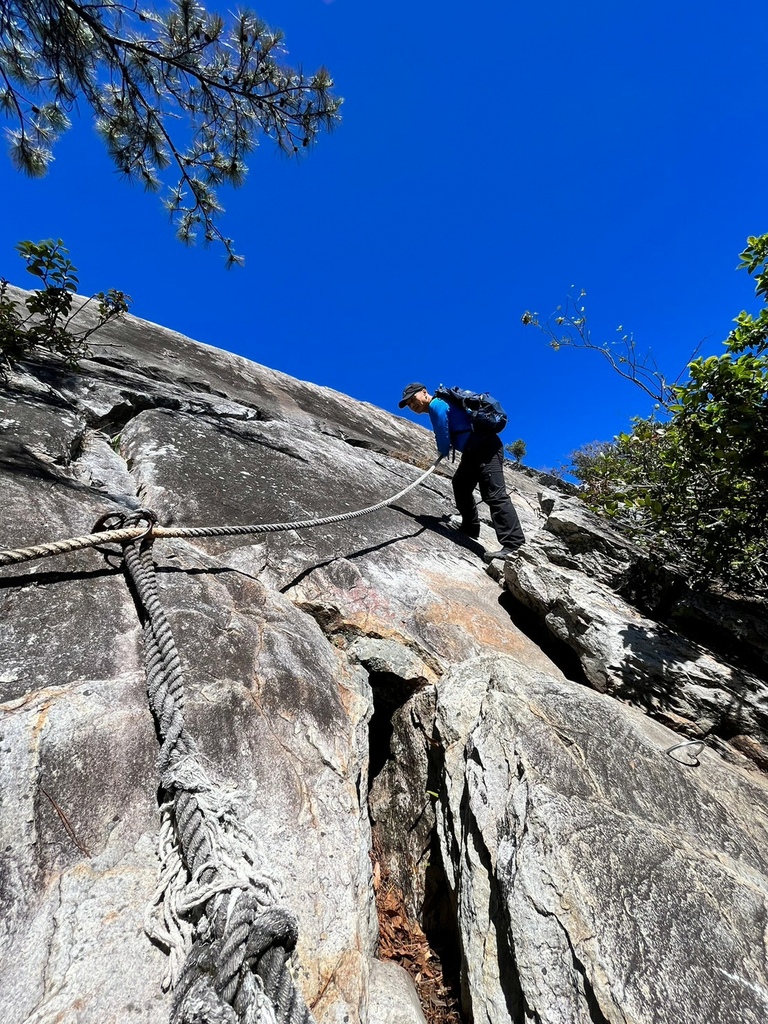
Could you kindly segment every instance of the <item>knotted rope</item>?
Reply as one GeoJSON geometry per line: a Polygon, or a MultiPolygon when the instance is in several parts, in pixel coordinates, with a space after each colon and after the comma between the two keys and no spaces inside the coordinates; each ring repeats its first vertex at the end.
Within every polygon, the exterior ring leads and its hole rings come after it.
{"type": "Polygon", "coordinates": [[[170,626],[160,603],[153,559],[151,530],[138,526],[147,515],[139,511],[126,519],[126,528],[138,527],[144,535],[124,545],[124,564],[141,620],[146,661],[148,699],[161,741],[158,763],[161,786],[167,797],[162,808],[160,881],[146,925],[151,936],[168,947],[171,954],[170,975],[165,984],[175,988],[170,1024],[311,1024],[312,1018],[291,977],[287,961],[297,941],[298,928],[295,917],[278,903],[275,880],[260,873],[255,864],[256,840],[236,819],[226,798],[206,772],[196,745],[184,723],[184,688],[180,662],[170,626]],[[156,923],[160,913],[164,925],[156,923]]]}
{"type": "Polygon", "coordinates": [[[167,795],[161,807],[159,883],[144,922],[147,933],[170,951],[169,970],[163,986],[175,990],[169,1024],[312,1024],[311,1014],[294,984],[287,962],[299,936],[296,917],[279,904],[276,880],[264,873],[255,838],[238,820],[228,798],[206,773],[199,751],[184,722],[184,687],[180,662],[171,629],[160,602],[152,551],[153,540],[159,537],[204,537],[249,535],[310,528],[353,520],[389,506],[424,481],[442,460],[440,456],[423,474],[391,497],[361,510],[310,520],[244,526],[162,527],[152,512],[110,513],[100,518],[89,535],[22,549],[0,551],[0,567],[116,542],[123,545],[123,561],[141,621],[146,664],[148,700],[161,742],[158,762],[162,791],[167,795]]]}
{"type": "Polygon", "coordinates": [[[257,524],[240,526],[232,525],[201,527],[166,527],[152,523],[149,532],[145,527],[133,526],[111,529],[100,529],[113,517],[110,513],[99,521],[91,534],[31,547],[0,551],[0,567],[20,563],[38,558],[49,557],[113,542],[121,544],[148,535],[154,538],[194,538],[247,535],[297,530],[329,525],[355,519],[378,511],[392,504],[424,481],[436,468],[443,457],[439,456],[432,465],[413,482],[390,497],[374,505],[354,511],[321,518],[281,523],[257,524]]]}

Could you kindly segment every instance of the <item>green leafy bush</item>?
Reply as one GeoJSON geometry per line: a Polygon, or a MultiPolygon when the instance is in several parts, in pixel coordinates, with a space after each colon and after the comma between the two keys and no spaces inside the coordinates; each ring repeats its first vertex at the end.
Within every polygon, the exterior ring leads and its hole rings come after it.
{"type": "Polygon", "coordinates": [[[131,299],[122,292],[113,289],[93,295],[82,307],[79,303],[73,311],[73,297],[78,285],[76,270],[62,241],[49,239],[38,242],[22,241],[16,247],[27,265],[26,270],[39,280],[42,286],[34,291],[21,303],[11,298],[7,280],[0,280],[0,355],[6,362],[21,359],[38,346],[63,356],[69,365],[75,366],[79,359],[89,354],[88,338],[111,320],[128,311],[131,299]],[[96,304],[98,315],[95,323],[88,327],[76,327],[75,319],[92,302],[96,304]]]}
{"type": "MultiPolygon", "coordinates": [[[[690,361],[687,383],[671,385],[669,399],[662,404],[662,418],[634,419],[632,429],[608,443],[594,443],[572,454],[573,474],[584,484],[583,497],[592,508],[608,515],[646,541],[661,555],[684,563],[694,584],[704,585],[713,579],[741,592],[768,594],[768,311],[765,307],[756,318],[743,311],[725,343],[726,354],[690,361]]],[[[750,237],[739,264],[757,279],[756,294],[768,301],[768,235],[750,237]]]]}

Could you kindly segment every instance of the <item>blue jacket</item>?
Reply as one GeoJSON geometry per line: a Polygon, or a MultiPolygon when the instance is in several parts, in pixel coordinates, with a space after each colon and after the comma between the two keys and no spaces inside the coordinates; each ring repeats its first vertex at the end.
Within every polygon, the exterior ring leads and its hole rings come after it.
{"type": "Polygon", "coordinates": [[[429,406],[428,412],[435,434],[438,453],[446,457],[452,448],[462,452],[472,432],[472,425],[469,415],[459,406],[450,404],[439,398],[433,398],[429,406]]]}

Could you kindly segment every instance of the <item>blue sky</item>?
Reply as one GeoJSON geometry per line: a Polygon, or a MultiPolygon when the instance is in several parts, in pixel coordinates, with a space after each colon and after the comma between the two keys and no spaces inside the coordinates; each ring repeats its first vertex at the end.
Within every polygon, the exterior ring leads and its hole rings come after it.
{"type": "Polygon", "coordinates": [[[538,332],[519,323],[524,309],[550,313],[573,286],[585,290],[595,338],[614,338],[621,323],[673,378],[700,342],[703,354],[720,353],[734,315],[759,308],[749,277],[735,268],[747,235],[767,232],[765,105],[768,6],[744,0],[624,3],[552,1],[524,5],[494,0],[372,4],[363,0],[269,0],[251,4],[267,22],[284,30],[290,59],[310,70],[325,63],[345,99],[342,125],[297,163],[263,145],[253,156],[245,186],[221,194],[227,212],[221,224],[247,259],[244,269],[226,270],[220,249],[186,248],[176,241],[158,199],[122,182],[99,146],[86,109],[58,146],[49,177],[31,182],[0,161],[0,274],[21,285],[32,283],[12,246],[22,238],[62,237],[80,271],[81,292],[120,287],[133,297],[132,312],[200,340],[394,411],[403,386],[412,380],[492,391],[511,414],[503,440],[525,439],[529,466],[556,467],[576,447],[627,428],[631,416],[648,414],[652,403],[592,354],[550,349],[538,332]]]}

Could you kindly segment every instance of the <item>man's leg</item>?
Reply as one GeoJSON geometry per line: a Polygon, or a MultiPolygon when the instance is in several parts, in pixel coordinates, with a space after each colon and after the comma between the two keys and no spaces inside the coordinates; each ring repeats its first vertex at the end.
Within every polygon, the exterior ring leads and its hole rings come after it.
{"type": "Polygon", "coordinates": [[[475,538],[479,536],[480,522],[473,491],[478,483],[480,472],[480,466],[474,458],[471,449],[465,451],[452,479],[452,484],[456,506],[461,518],[461,527],[462,531],[475,538]]]}
{"type": "Polygon", "coordinates": [[[489,506],[492,520],[501,548],[515,550],[526,542],[517,513],[508,495],[503,473],[503,451],[500,439],[493,434],[483,446],[483,457],[479,469],[479,482],[482,498],[489,506]]]}

